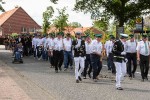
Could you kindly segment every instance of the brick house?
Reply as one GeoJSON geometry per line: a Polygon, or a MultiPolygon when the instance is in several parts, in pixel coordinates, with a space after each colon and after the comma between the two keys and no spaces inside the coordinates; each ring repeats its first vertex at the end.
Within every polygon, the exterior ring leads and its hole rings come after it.
{"type": "MultiPolygon", "coordinates": [[[[91,32],[95,34],[103,34],[104,36],[104,32],[97,29],[93,27],[82,27],[76,28],[70,27],[66,27],[64,31],[65,35],[67,33],[69,33],[73,36],[75,36],[75,33],[78,32],[84,33],[85,32],[89,30],[91,32]]],[[[53,26],[48,29],[48,33],[54,32],[58,32],[59,30],[55,27],[53,26]]],[[[82,35],[84,35],[83,33],[82,35]]]]}
{"type": "Polygon", "coordinates": [[[41,26],[38,25],[24,10],[20,7],[15,7],[15,8],[9,11],[5,12],[0,15],[0,37],[10,34],[15,33],[21,34],[24,33],[35,33],[36,31],[41,29],[41,26]]]}

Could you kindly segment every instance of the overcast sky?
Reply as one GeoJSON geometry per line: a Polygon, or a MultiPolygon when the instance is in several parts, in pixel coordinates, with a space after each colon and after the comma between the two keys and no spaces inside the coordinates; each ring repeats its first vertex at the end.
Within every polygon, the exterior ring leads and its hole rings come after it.
{"type": "MultiPolygon", "coordinates": [[[[4,9],[7,11],[12,9],[17,5],[22,7],[39,25],[42,25],[42,14],[46,9],[48,6],[52,6],[55,8],[53,9],[58,8],[60,9],[64,7],[64,6],[67,7],[67,11],[66,11],[69,15],[69,22],[77,22],[81,23],[82,26],[87,27],[92,26],[92,20],[90,18],[90,14],[85,14],[81,12],[82,13],[77,13],[74,11],[71,10],[73,9],[75,2],[75,0],[59,0],[58,4],[56,5],[53,4],[49,1],[51,0],[3,0],[6,1],[6,4],[3,5],[4,9]]],[[[55,16],[58,15],[56,10],[55,12],[55,16]]]]}

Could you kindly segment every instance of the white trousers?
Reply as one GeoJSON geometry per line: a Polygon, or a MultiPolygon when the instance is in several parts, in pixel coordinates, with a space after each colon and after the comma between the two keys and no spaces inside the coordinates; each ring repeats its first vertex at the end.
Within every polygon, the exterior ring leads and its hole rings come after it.
{"type": "Polygon", "coordinates": [[[81,76],[82,71],[83,73],[85,61],[84,57],[74,57],[75,65],[75,75],[76,81],[80,75],[81,76]],[[79,64],[80,66],[80,71],[79,68],[79,64]]]}
{"type": "Polygon", "coordinates": [[[116,69],[116,88],[121,87],[121,82],[124,78],[124,77],[126,74],[126,63],[125,62],[119,63],[121,62],[114,62],[116,69]]]}

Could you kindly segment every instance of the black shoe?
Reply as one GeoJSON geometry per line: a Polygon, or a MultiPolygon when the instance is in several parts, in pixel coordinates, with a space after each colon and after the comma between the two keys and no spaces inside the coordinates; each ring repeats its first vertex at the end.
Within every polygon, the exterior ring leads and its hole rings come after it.
{"type": "Polygon", "coordinates": [[[93,79],[94,82],[97,82],[97,79],[93,79]]]}
{"type": "Polygon", "coordinates": [[[129,76],[129,79],[132,80],[132,76],[129,76]]]}
{"type": "Polygon", "coordinates": [[[78,78],[81,82],[82,80],[82,79],[79,75],[78,78]]]}
{"type": "Polygon", "coordinates": [[[122,87],[118,87],[117,90],[123,90],[123,88],[122,87]]]}
{"type": "Polygon", "coordinates": [[[89,78],[91,78],[91,74],[88,74],[89,78]]]}
{"type": "Polygon", "coordinates": [[[86,79],[86,77],[83,77],[83,79],[86,79]]]}
{"type": "Polygon", "coordinates": [[[144,79],[142,79],[141,82],[144,82],[144,79]]]}
{"type": "Polygon", "coordinates": [[[148,77],[143,78],[147,80],[148,80],[148,77]]]}
{"type": "Polygon", "coordinates": [[[58,70],[55,70],[55,73],[58,73],[58,70]]]}
{"type": "Polygon", "coordinates": [[[62,71],[62,68],[60,66],[59,70],[62,71]]]}
{"type": "Polygon", "coordinates": [[[132,72],[132,77],[135,78],[134,72],[133,74],[132,72]]]}
{"type": "Polygon", "coordinates": [[[79,83],[79,80],[76,80],[76,83],[79,83]]]}
{"type": "Polygon", "coordinates": [[[64,71],[67,71],[67,68],[65,68],[64,71]]]}

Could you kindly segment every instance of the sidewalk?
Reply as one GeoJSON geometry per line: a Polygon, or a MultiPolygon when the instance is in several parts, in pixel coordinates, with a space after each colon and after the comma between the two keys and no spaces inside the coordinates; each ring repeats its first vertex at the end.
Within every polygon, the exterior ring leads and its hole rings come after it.
{"type": "Polygon", "coordinates": [[[5,63],[4,65],[2,61],[0,61],[0,100],[32,100],[27,95],[17,84],[14,80],[9,77],[9,76],[3,68],[4,66],[5,68],[5,63]]]}

